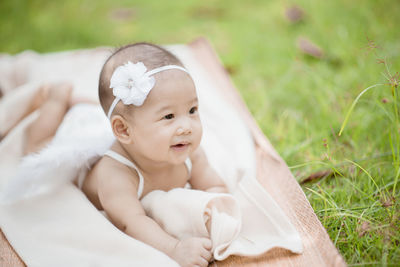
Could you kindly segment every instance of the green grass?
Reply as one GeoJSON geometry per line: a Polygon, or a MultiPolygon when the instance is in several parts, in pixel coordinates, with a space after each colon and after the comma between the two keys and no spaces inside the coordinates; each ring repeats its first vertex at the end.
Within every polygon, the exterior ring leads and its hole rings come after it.
{"type": "Polygon", "coordinates": [[[334,170],[334,174],[302,185],[305,193],[332,240],[349,265],[387,266],[400,264],[399,147],[398,90],[392,80],[392,86],[385,77],[400,71],[400,2],[388,0],[323,1],[313,0],[284,1],[240,0],[129,1],[125,0],[108,1],[2,0],[0,4],[0,52],[15,53],[28,49],[44,52],[109,45],[114,46],[137,41],[148,41],[163,44],[188,42],[199,36],[205,36],[211,41],[234,80],[249,108],[264,132],[291,168],[292,172],[299,181],[317,171],[334,170]],[[325,58],[317,59],[302,54],[296,46],[296,39],[301,36],[310,39],[324,50],[325,58]],[[294,3],[300,6],[307,12],[302,23],[292,24],[285,19],[284,9],[294,3]],[[131,15],[124,18],[114,19],[111,12],[119,8],[129,8],[131,15]],[[353,102],[363,90],[377,84],[384,84],[369,89],[357,101],[352,112],[348,113],[353,102]],[[378,63],[377,58],[386,60],[387,66],[378,63]],[[346,118],[343,134],[338,134],[346,118]]]}

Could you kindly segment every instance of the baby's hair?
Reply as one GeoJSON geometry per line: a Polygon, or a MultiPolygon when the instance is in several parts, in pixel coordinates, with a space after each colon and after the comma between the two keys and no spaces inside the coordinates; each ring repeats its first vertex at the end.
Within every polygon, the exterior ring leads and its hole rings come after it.
{"type": "Polygon", "coordinates": [[[113,73],[116,68],[130,61],[133,63],[142,62],[146,66],[148,71],[166,65],[178,65],[183,67],[183,65],[179,59],[167,50],[157,45],[149,43],[142,42],[140,43],[128,44],[117,49],[112,54],[105,62],[100,73],[99,82],[99,95],[100,103],[104,111],[107,113],[114,99],[113,93],[110,87],[110,80],[113,73]]]}

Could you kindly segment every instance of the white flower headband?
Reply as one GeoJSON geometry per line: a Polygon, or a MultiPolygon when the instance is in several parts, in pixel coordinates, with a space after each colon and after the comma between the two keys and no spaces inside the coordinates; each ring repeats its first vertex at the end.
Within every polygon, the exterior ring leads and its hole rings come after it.
{"type": "Polygon", "coordinates": [[[110,107],[107,116],[110,119],[113,110],[120,100],[126,105],[132,104],[136,106],[141,106],[149,93],[155,84],[155,78],[151,76],[159,72],[172,69],[176,69],[181,70],[189,74],[189,72],[183,67],[175,65],[168,65],[156,68],[148,72],[145,65],[141,62],[133,63],[129,61],[127,63],[116,68],[110,80],[110,88],[113,88],[113,94],[115,98],[110,107]]]}

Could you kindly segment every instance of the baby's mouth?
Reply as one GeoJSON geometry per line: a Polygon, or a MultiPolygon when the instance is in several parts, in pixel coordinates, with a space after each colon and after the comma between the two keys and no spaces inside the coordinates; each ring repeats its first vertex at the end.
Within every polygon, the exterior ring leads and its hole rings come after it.
{"type": "Polygon", "coordinates": [[[187,149],[189,145],[189,143],[187,142],[181,142],[183,143],[179,143],[171,146],[171,148],[175,150],[176,151],[183,151],[187,149]]]}

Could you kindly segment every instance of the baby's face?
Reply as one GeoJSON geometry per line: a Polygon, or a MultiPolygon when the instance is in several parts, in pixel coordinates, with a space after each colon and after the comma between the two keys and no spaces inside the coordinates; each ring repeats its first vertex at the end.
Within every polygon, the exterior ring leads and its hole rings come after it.
{"type": "Polygon", "coordinates": [[[155,74],[156,84],[141,107],[134,107],[132,115],[128,121],[132,122],[134,143],[136,150],[143,156],[157,162],[166,162],[174,164],[178,164],[184,162],[200,144],[202,133],[202,127],[198,112],[198,101],[194,84],[189,75],[182,71],[178,70],[169,70],[155,74]]]}

